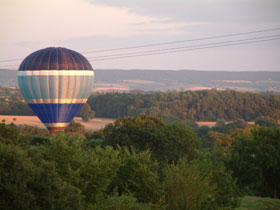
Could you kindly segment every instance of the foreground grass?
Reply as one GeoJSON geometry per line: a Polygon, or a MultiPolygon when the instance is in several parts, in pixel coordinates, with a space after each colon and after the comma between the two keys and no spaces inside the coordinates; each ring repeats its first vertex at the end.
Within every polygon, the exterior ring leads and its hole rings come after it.
{"type": "Polygon", "coordinates": [[[259,197],[250,196],[246,196],[242,198],[240,207],[239,207],[234,210],[280,210],[280,199],[263,198],[259,197]]]}

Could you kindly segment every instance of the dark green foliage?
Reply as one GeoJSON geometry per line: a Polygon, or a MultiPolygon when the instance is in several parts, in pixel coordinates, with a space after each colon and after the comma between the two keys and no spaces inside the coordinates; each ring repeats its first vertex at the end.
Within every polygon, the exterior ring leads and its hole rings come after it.
{"type": "Polygon", "coordinates": [[[0,101],[0,114],[3,115],[24,115],[31,116],[35,114],[33,112],[25,102],[19,101],[18,97],[16,97],[16,98],[8,102],[5,101],[5,102],[0,101]]]}
{"type": "Polygon", "coordinates": [[[112,146],[117,147],[117,145],[124,146],[132,146],[140,150],[151,150],[153,158],[159,161],[177,161],[179,157],[188,156],[192,159],[195,155],[195,149],[197,149],[199,145],[199,140],[194,132],[189,128],[183,124],[173,124],[165,125],[159,118],[146,115],[143,114],[136,117],[120,118],[115,121],[114,124],[111,124],[105,127],[104,131],[105,143],[112,146]]]}
{"type": "Polygon", "coordinates": [[[85,145],[87,145],[93,148],[97,146],[101,146],[101,147],[105,146],[104,139],[89,139],[91,140],[86,140],[85,143],[85,145]]]}
{"type": "Polygon", "coordinates": [[[42,161],[38,165],[34,163],[28,153],[17,146],[0,144],[0,188],[0,204],[1,208],[14,210],[15,209],[21,210],[36,209],[77,209],[81,208],[81,197],[77,189],[63,181],[61,179],[57,173],[54,164],[50,162],[42,161]]]}
{"type": "Polygon", "coordinates": [[[2,208],[5,207],[5,209],[30,209],[35,201],[35,197],[31,189],[26,185],[32,182],[33,177],[32,170],[32,163],[30,159],[24,151],[18,147],[13,146],[9,145],[5,145],[1,143],[0,146],[0,184],[1,182],[0,189],[0,205],[2,208]]]}
{"type": "Polygon", "coordinates": [[[84,138],[85,136],[84,137],[85,131],[85,126],[72,120],[68,126],[66,127],[65,132],[67,134],[72,137],[79,137],[84,138]]]}
{"type": "MultiPolygon", "coordinates": [[[[88,101],[79,114],[85,120],[91,119],[93,116],[93,109],[96,117],[100,117],[115,118],[127,116],[136,116],[142,113],[162,117],[165,122],[176,121],[182,120],[187,122],[192,121],[215,121],[218,119],[223,119],[227,121],[233,121],[239,119],[243,119],[246,121],[252,121],[261,116],[268,116],[274,119],[280,119],[280,112],[278,108],[280,105],[280,96],[272,93],[259,93],[239,92],[231,90],[222,91],[212,90],[207,90],[203,91],[169,92],[142,92],[120,93],[108,93],[102,94],[98,93],[89,97],[88,101]]],[[[15,98],[9,101],[0,101],[0,114],[9,115],[34,115],[26,103],[15,98]]]]}
{"type": "Polygon", "coordinates": [[[195,210],[210,209],[211,205],[207,200],[214,198],[214,192],[216,188],[215,184],[210,185],[210,174],[207,174],[200,170],[198,165],[194,163],[189,163],[184,159],[179,160],[177,165],[172,164],[164,169],[164,184],[166,192],[167,208],[169,210],[195,210]]]}
{"type": "Polygon", "coordinates": [[[215,143],[215,139],[211,138],[210,134],[209,136],[209,131],[213,130],[207,126],[202,126],[200,127],[194,129],[196,130],[194,130],[197,134],[200,139],[201,139],[203,149],[204,148],[209,148],[213,147],[215,143]]]}
{"type": "Polygon", "coordinates": [[[17,127],[14,123],[7,125],[4,123],[0,123],[0,143],[15,145],[25,145],[30,143],[32,139],[28,137],[20,135],[21,131],[19,127],[17,127]]]}
{"type": "MultiPolygon", "coordinates": [[[[60,134],[55,138],[24,136],[20,126],[0,124],[0,206],[4,209],[124,209],[192,209],[227,210],[235,208],[239,202],[239,190],[236,183],[240,186],[242,191],[253,194],[274,197],[279,197],[280,133],[280,127],[267,128],[258,126],[250,135],[236,137],[229,151],[213,143],[213,147],[206,149],[199,148],[200,143],[198,138],[190,128],[181,123],[165,124],[158,118],[142,114],[136,117],[130,117],[116,120],[114,124],[109,125],[102,131],[87,133],[87,139],[60,134]]],[[[194,124],[192,126],[201,137],[206,136],[209,131],[230,132],[228,125],[209,128],[199,127],[194,124]]],[[[245,129],[238,129],[245,134],[245,129]]]]}
{"type": "Polygon", "coordinates": [[[119,195],[129,194],[138,199],[138,201],[146,203],[151,203],[155,204],[159,203],[163,194],[163,190],[161,189],[161,185],[159,181],[159,178],[156,172],[158,171],[158,166],[157,162],[151,161],[150,158],[150,152],[145,151],[143,152],[136,153],[134,149],[128,150],[125,146],[120,152],[119,156],[121,163],[117,173],[116,177],[111,184],[109,188],[113,190],[116,189],[119,195]]]}
{"type": "Polygon", "coordinates": [[[20,130],[22,135],[38,136],[45,137],[50,137],[50,133],[49,132],[46,128],[42,128],[26,125],[22,125],[21,127],[20,125],[20,130]]]}
{"type": "Polygon", "coordinates": [[[276,127],[270,128],[265,127],[261,127],[252,131],[252,136],[248,137],[244,136],[236,139],[232,146],[232,158],[231,162],[235,175],[238,179],[239,184],[243,190],[247,190],[249,192],[255,193],[258,195],[267,196],[276,198],[280,198],[280,184],[279,180],[280,174],[280,167],[279,169],[280,161],[280,128],[276,127]]]}
{"type": "Polygon", "coordinates": [[[241,119],[236,119],[238,120],[234,120],[232,123],[234,127],[239,128],[245,128],[247,124],[247,122],[245,120],[241,119]]]}
{"type": "Polygon", "coordinates": [[[136,198],[131,196],[123,195],[121,196],[110,196],[105,199],[99,201],[91,208],[94,210],[137,210],[152,210],[153,208],[148,205],[147,204],[138,202],[136,198]]]}
{"type": "Polygon", "coordinates": [[[224,159],[221,159],[220,154],[216,153],[217,152],[213,152],[205,155],[202,160],[194,160],[192,163],[198,165],[200,171],[204,172],[204,173],[209,175],[209,183],[213,185],[215,183],[216,187],[212,196],[208,201],[212,209],[232,209],[238,205],[239,203],[240,192],[236,182],[238,181],[231,176],[231,171],[227,170],[223,162],[224,159]]]}
{"type": "Polygon", "coordinates": [[[159,203],[161,194],[159,179],[155,172],[158,170],[156,162],[150,161],[150,152],[143,152],[137,153],[132,149],[130,152],[127,148],[115,150],[111,147],[105,147],[104,149],[100,147],[96,147],[93,149],[86,149],[85,145],[80,141],[68,138],[66,141],[64,136],[59,136],[51,141],[48,147],[43,146],[40,153],[45,160],[51,161],[56,163],[56,169],[63,180],[78,188],[86,203],[92,204],[103,198],[108,193],[110,194],[117,190],[119,195],[127,194],[129,193],[135,197],[139,201],[147,203],[159,203]]]}
{"type": "Polygon", "coordinates": [[[186,121],[215,121],[220,118],[230,122],[239,119],[243,119],[247,121],[252,121],[261,116],[269,116],[276,119],[280,117],[280,113],[279,109],[280,105],[280,96],[269,93],[263,94],[258,93],[240,92],[229,90],[224,91],[208,90],[206,91],[167,92],[135,93],[110,93],[93,95],[89,97],[88,103],[96,113],[96,117],[101,117],[116,118],[126,116],[136,116],[142,113],[144,113],[161,117],[168,122],[171,117],[186,121]]]}
{"type": "Polygon", "coordinates": [[[85,103],[80,111],[77,115],[77,116],[82,118],[83,121],[87,121],[94,118],[95,114],[94,111],[92,111],[91,107],[86,103],[85,103]]]}
{"type": "Polygon", "coordinates": [[[181,120],[177,117],[173,115],[162,115],[161,118],[165,124],[177,122],[175,123],[180,123],[183,121],[181,120]]]}
{"type": "Polygon", "coordinates": [[[271,127],[276,126],[278,125],[277,120],[274,119],[270,117],[266,116],[262,116],[258,117],[255,121],[255,124],[258,125],[267,127],[271,127]]]}
{"type": "Polygon", "coordinates": [[[165,133],[164,137],[166,138],[167,145],[165,149],[165,153],[164,153],[166,157],[169,161],[174,161],[176,162],[179,158],[184,157],[189,157],[187,158],[192,159],[196,158],[196,154],[197,150],[200,146],[201,143],[199,138],[197,136],[190,128],[185,125],[181,123],[172,123],[174,124],[170,124],[166,125],[165,129],[165,133]]]}
{"type": "Polygon", "coordinates": [[[72,122],[66,127],[65,132],[78,133],[83,133],[85,132],[85,128],[82,124],[78,123],[73,120],[74,121],[70,121],[72,122]]]}
{"type": "Polygon", "coordinates": [[[224,119],[217,119],[216,123],[216,127],[225,127],[225,123],[226,124],[224,119]]]}

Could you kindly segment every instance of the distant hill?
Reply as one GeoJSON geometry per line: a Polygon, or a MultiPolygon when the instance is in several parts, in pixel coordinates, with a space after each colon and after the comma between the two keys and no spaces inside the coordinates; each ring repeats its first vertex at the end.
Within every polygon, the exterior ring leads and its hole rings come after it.
{"type": "MultiPolygon", "coordinates": [[[[230,89],[242,91],[255,91],[259,92],[268,91],[280,92],[280,72],[253,71],[247,72],[242,71],[238,72],[218,71],[179,70],[181,71],[167,70],[123,70],[112,69],[108,70],[94,70],[95,74],[95,84],[94,89],[97,91],[122,91],[141,90],[146,91],[159,90],[163,91],[170,90],[190,90],[213,89],[222,89],[220,90],[230,89]]],[[[12,87],[17,86],[17,76],[16,78],[17,71],[5,70],[0,70],[0,86],[7,87],[12,87]]]]}

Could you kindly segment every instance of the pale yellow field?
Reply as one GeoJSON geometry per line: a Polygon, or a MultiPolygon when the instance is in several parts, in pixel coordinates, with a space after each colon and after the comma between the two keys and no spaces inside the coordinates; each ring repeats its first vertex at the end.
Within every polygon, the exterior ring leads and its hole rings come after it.
{"type": "Polygon", "coordinates": [[[201,122],[196,122],[199,127],[203,126],[214,127],[216,124],[216,122],[204,121],[199,121],[201,122]]]}
{"type": "MultiPolygon", "coordinates": [[[[45,127],[41,122],[38,117],[34,116],[16,116],[4,115],[0,115],[0,121],[1,123],[3,119],[8,124],[13,122],[14,124],[19,125],[26,125],[35,126],[43,128],[45,128],[45,127]],[[15,121],[12,119],[16,119],[15,121]]],[[[85,128],[89,130],[89,129],[98,130],[103,128],[108,124],[114,122],[114,120],[113,119],[95,118],[94,119],[87,122],[83,122],[81,118],[77,117],[73,119],[76,120],[74,121],[80,123],[85,126],[85,128]]]]}

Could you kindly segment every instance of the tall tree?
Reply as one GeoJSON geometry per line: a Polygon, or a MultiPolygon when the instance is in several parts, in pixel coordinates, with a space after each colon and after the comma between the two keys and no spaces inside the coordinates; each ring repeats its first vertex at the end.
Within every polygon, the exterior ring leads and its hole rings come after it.
{"type": "Polygon", "coordinates": [[[270,128],[265,127],[261,127],[252,131],[252,135],[248,137],[249,136],[244,136],[237,138],[234,142],[232,146],[232,161],[231,165],[235,175],[239,178],[239,182],[240,186],[244,189],[248,188],[257,191],[257,194],[276,198],[280,198],[280,183],[279,179],[280,175],[280,167],[279,169],[280,161],[280,128],[276,127],[270,128]]]}
{"type": "Polygon", "coordinates": [[[124,146],[132,146],[140,150],[150,150],[152,153],[152,157],[160,161],[177,161],[178,158],[188,155],[192,159],[195,155],[195,149],[200,145],[200,141],[194,132],[189,128],[183,124],[173,124],[165,125],[159,118],[143,114],[136,117],[119,118],[112,124],[106,126],[104,130],[105,142],[110,145],[117,147],[117,145],[124,146]]]}
{"type": "Polygon", "coordinates": [[[95,117],[95,113],[87,103],[85,103],[80,111],[77,115],[77,116],[82,118],[83,121],[87,121],[94,118],[95,117]]]}

